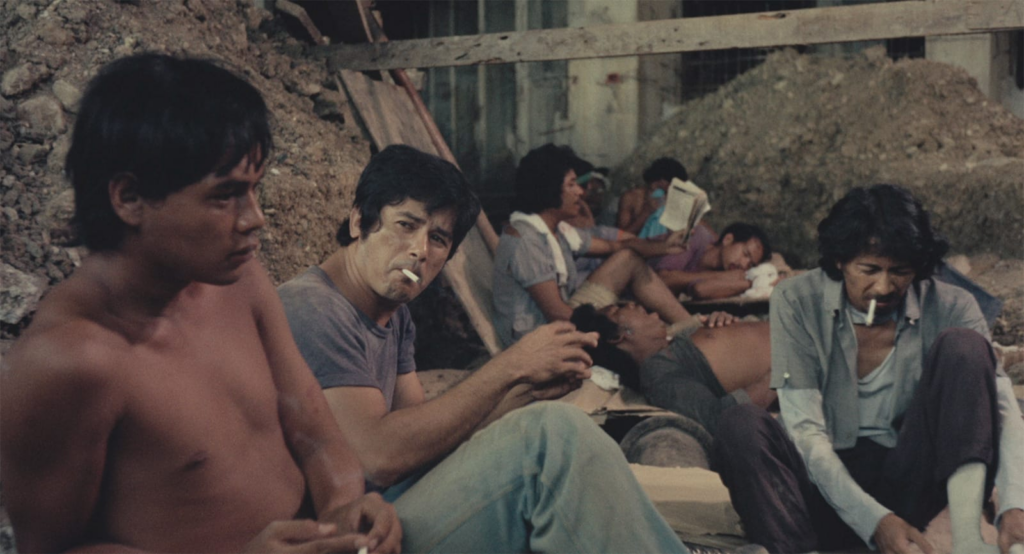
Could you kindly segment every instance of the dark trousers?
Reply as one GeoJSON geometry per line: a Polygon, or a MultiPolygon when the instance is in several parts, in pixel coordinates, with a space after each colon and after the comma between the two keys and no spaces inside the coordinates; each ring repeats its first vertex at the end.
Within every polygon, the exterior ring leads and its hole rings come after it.
{"type": "MultiPolygon", "coordinates": [[[[927,355],[918,388],[900,426],[896,448],[888,449],[868,439],[860,439],[854,447],[836,452],[852,477],[865,491],[910,524],[922,530],[947,504],[946,481],[963,463],[984,462],[988,468],[985,498],[989,497],[998,460],[999,417],[995,384],[995,359],[991,347],[981,335],[966,329],[949,329],[940,334],[927,355]]],[[[789,553],[846,548],[863,544],[859,537],[842,521],[809,478],[804,461],[781,425],[764,410],[750,405],[740,405],[723,412],[716,436],[713,464],[730,492],[731,500],[744,525],[748,539],[764,546],[771,552],[789,553]]]]}

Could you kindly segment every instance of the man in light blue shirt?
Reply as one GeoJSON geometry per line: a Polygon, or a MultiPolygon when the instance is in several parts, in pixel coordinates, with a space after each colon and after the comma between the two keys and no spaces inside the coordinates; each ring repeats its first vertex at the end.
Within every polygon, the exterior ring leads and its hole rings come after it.
{"type": "Polygon", "coordinates": [[[1011,545],[1024,542],[1024,424],[1008,378],[997,366],[984,319],[975,299],[965,290],[937,281],[932,275],[949,245],[931,229],[928,214],[906,190],[889,184],[855,189],[837,203],[819,227],[820,269],[780,283],[771,299],[772,386],[779,394],[781,421],[748,404],[725,411],[718,429],[715,459],[750,538],[776,553],[847,548],[862,542],[886,552],[909,552],[913,542],[923,553],[935,552],[920,531],[949,503],[955,553],[1009,552],[1011,545]],[[999,491],[999,546],[984,544],[979,531],[982,507],[995,486],[999,491]]]}

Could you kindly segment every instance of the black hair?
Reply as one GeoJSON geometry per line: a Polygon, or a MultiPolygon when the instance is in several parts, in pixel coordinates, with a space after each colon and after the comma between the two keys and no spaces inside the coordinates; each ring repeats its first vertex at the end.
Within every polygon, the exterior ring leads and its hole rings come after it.
{"type": "Polygon", "coordinates": [[[549,143],[528,152],[522,159],[517,167],[514,186],[515,190],[515,209],[527,213],[538,213],[546,209],[560,208],[563,182],[568,171],[576,169],[579,159],[570,147],[549,143]]]}
{"type": "Polygon", "coordinates": [[[758,239],[761,243],[764,251],[762,256],[761,263],[769,261],[772,256],[772,249],[771,244],[765,232],[759,227],[755,225],[741,222],[735,222],[726,227],[722,232],[720,236],[719,243],[721,243],[721,238],[728,234],[733,234],[734,241],[743,243],[748,241],[753,238],[758,239]]]}
{"type": "Polygon", "coordinates": [[[584,348],[592,358],[593,362],[618,374],[622,384],[637,391],[641,390],[639,377],[640,367],[633,357],[613,343],[622,337],[622,329],[606,315],[596,310],[592,304],[584,304],[574,309],[570,320],[580,332],[598,332],[599,338],[597,347],[584,346],[584,348]]]}
{"type": "Polygon", "coordinates": [[[649,184],[662,179],[670,182],[674,178],[678,178],[683,181],[688,181],[688,174],[684,166],[680,162],[673,158],[667,157],[663,157],[656,160],[644,170],[642,176],[645,183],[649,184]]]}
{"type": "Polygon", "coordinates": [[[949,249],[949,243],[931,227],[929,214],[910,192],[899,186],[887,184],[877,184],[867,188],[855,188],[835,204],[828,215],[818,226],[819,265],[831,279],[838,281],[842,279],[842,272],[838,264],[845,263],[862,254],[869,254],[909,263],[915,272],[915,281],[930,277],[949,249]]]}
{"type": "MultiPolygon", "coordinates": [[[[481,206],[464,175],[455,165],[438,157],[405,145],[390,145],[373,156],[359,177],[352,208],[358,209],[360,214],[360,229],[364,238],[378,226],[382,207],[398,205],[409,198],[423,203],[429,215],[438,210],[452,208],[456,214],[448,260],[454,255],[459,245],[476,222],[481,206]]],[[[356,241],[349,229],[350,222],[348,218],[339,226],[335,239],[344,247],[356,241]]]]}
{"type": "Polygon", "coordinates": [[[119,246],[125,231],[125,224],[114,211],[108,193],[108,184],[119,174],[130,174],[137,184],[137,191],[142,198],[158,200],[199,181],[208,174],[225,175],[248,155],[257,167],[271,154],[272,142],[267,109],[261,94],[246,80],[212,60],[174,58],[166,55],[149,53],[123,58],[106,65],[90,83],[82,99],[65,165],[65,172],[75,191],[74,242],[95,250],[109,250],[119,246]]]}

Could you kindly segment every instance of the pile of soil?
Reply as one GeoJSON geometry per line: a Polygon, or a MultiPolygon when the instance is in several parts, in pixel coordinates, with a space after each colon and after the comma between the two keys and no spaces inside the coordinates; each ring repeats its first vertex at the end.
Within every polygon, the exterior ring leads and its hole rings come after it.
{"type": "MultiPolygon", "coordinates": [[[[89,80],[107,61],[146,51],[220,59],[248,79],[261,91],[272,114],[275,147],[260,193],[268,223],[262,231],[259,257],[277,284],[322,261],[338,247],[333,238],[338,226],[347,216],[357,180],[371,153],[371,143],[355,119],[345,95],[323,61],[312,58],[303,32],[292,37],[293,22],[254,6],[252,0],[140,0],[121,2],[110,0],[27,0],[15,6],[7,2],[0,14],[0,33],[7,44],[0,52],[0,193],[2,199],[0,251],[0,354],[30,321],[40,297],[52,286],[69,276],[85,254],[83,249],[66,247],[67,225],[73,211],[73,193],[62,172],[80,95],[89,80]]],[[[464,367],[486,351],[450,290],[436,283],[410,306],[419,327],[416,358],[420,368],[464,367]]]]}
{"type": "Polygon", "coordinates": [[[922,59],[891,61],[880,47],[849,58],[816,57],[785,49],[771,54],[763,64],[736,78],[717,92],[686,104],[613,171],[613,182],[627,186],[638,183],[643,169],[658,157],[671,156],[684,163],[693,180],[709,192],[713,210],[707,218],[718,229],[736,220],[762,225],[793,267],[813,267],[816,263],[816,227],[829,208],[852,187],[884,182],[902,185],[911,190],[933,214],[933,223],[950,240],[953,253],[994,256],[997,261],[978,264],[980,271],[970,275],[1005,301],[1004,314],[993,330],[995,339],[1009,346],[1024,342],[1024,122],[980,92],[975,81],[963,69],[922,59]]]}
{"type": "Polygon", "coordinates": [[[248,0],[145,0],[121,3],[108,0],[31,0],[4,6],[0,31],[8,45],[0,50],[0,117],[4,120],[0,136],[0,195],[2,199],[0,255],[3,265],[4,294],[0,300],[0,338],[12,338],[26,325],[39,294],[71,274],[85,252],[62,245],[73,206],[73,193],[61,174],[80,95],[88,81],[105,63],[130,54],[150,51],[220,59],[248,79],[261,91],[273,115],[272,123],[276,146],[263,185],[262,200],[268,223],[262,232],[260,257],[276,283],[291,277],[335,250],[334,233],[348,211],[356,181],[372,150],[351,115],[347,103],[323,63],[306,56],[307,47],[283,31],[282,23],[248,0]]]}

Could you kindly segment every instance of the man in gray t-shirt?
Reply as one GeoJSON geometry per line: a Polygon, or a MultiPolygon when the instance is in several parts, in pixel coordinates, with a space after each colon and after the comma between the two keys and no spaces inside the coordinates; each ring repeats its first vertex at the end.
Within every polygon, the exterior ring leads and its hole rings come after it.
{"type": "Polygon", "coordinates": [[[340,292],[331,279],[320,267],[315,266],[278,288],[285,307],[286,314],[300,350],[323,388],[344,387],[372,387],[380,391],[384,397],[387,409],[391,410],[397,377],[415,371],[414,352],[415,330],[409,310],[405,305],[400,306],[386,326],[381,326],[358,309],[340,292]]]}
{"type": "Polygon", "coordinates": [[[577,332],[568,321],[542,326],[439,397],[427,402],[413,363],[414,326],[405,305],[431,283],[475,222],[480,207],[463,176],[449,163],[405,146],[391,146],[373,157],[360,178],[352,211],[337,233],[341,247],[319,266],[282,285],[279,290],[298,347],[317,376],[335,418],[363,466],[365,478],[393,503],[403,526],[403,550],[413,552],[575,551],[580,552],[686,552],[684,547],[639,487],[617,445],[578,409],[561,403],[533,402],[565,395],[589,375],[590,358],[582,347],[596,343],[596,335],[577,332]]]}

